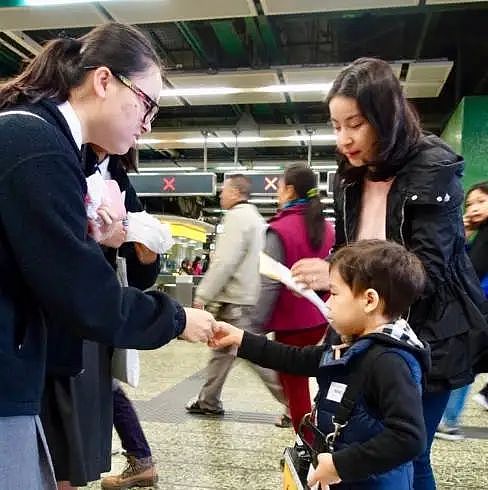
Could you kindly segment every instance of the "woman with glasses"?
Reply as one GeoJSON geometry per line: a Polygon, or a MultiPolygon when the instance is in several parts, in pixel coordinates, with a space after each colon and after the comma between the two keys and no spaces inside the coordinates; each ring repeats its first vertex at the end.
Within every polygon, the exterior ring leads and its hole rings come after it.
{"type": "MultiPolygon", "coordinates": [[[[42,427],[38,417],[45,372],[47,330],[53,319],[76,335],[69,344],[62,342],[56,347],[63,355],[64,368],[69,375],[82,371],[82,337],[116,347],[150,349],[162,346],[178,335],[193,341],[208,341],[212,336],[214,321],[211,315],[200,310],[185,309],[162,293],[143,293],[133,288],[120,288],[114,271],[107,262],[98,244],[89,237],[85,202],[87,190],[81,155],[81,144],[91,143],[105,149],[110,154],[125,154],[141,135],[150,130],[162,84],[158,57],[146,38],[136,29],[115,22],[98,27],[79,39],[58,39],[50,42],[20,75],[0,86],[0,316],[2,323],[0,334],[0,477],[2,488],[55,489],[56,485],[42,427]]],[[[100,219],[110,227],[119,225],[106,210],[100,210],[100,219]]]]}

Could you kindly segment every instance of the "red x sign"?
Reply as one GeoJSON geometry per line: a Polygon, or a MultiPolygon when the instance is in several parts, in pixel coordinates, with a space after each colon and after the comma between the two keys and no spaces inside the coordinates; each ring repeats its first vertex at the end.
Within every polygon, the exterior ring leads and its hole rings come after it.
{"type": "Polygon", "coordinates": [[[164,177],[163,179],[164,183],[163,187],[163,191],[175,191],[175,177],[164,177]]]}
{"type": "Polygon", "coordinates": [[[264,180],[265,187],[264,188],[265,191],[277,191],[278,189],[277,185],[278,181],[278,177],[265,177],[264,180]]]}

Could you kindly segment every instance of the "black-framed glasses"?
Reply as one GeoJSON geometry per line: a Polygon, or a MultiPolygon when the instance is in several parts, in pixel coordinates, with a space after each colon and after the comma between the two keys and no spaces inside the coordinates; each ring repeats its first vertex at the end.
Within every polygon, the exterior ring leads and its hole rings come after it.
{"type": "MultiPolygon", "coordinates": [[[[123,75],[115,72],[112,72],[113,75],[117,80],[128,88],[138,96],[143,103],[146,110],[143,120],[146,123],[152,123],[156,117],[159,111],[159,106],[158,102],[153,99],[148,95],[133,82],[130,79],[123,75]]],[[[99,68],[99,66],[85,66],[84,69],[88,70],[95,69],[99,68]]]]}
{"type": "Polygon", "coordinates": [[[134,92],[143,102],[146,108],[146,112],[142,121],[152,123],[156,117],[159,111],[159,104],[149,96],[133,82],[129,79],[123,75],[117,73],[113,73],[114,77],[116,78],[124,85],[134,92]]]}

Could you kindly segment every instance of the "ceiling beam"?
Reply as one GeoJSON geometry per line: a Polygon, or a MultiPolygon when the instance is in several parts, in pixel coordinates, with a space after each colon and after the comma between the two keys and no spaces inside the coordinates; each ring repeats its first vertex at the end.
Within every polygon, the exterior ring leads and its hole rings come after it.
{"type": "Polygon", "coordinates": [[[42,46],[25,33],[21,31],[13,31],[7,30],[2,32],[12,40],[31,54],[35,57],[42,50],[42,46]]]}
{"type": "Polygon", "coordinates": [[[205,49],[204,44],[196,30],[192,27],[186,22],[175,22],[176,26],[197,57],[204,66],[209,67],[214,64],[211,60],[210,57],[205,49]]]}
{"type": "Polygon", "coordinates": [[[19,49],[10,42],[5,40],[5,39],[0,38],[0,44],[7,48],[8,50],[16,55],[24,62],[30,61],[30,57],[24,52],[19,49]]]}
{"type": "Polygon", "coordinates": [[[265,61],[269,63],[269,59],[267,59],[265,46],[254,17],[246,17],[244,20],[246,28],[246,34],[252,41],[252,50],[250,62],[250,66],[257,66],[256,59],[259,59],[261,65],[265,61]]]}
{"type": "Polygon", "coordinates": [[[211,21],[210,24],[223,50],[235,59],[237,64],[240,65],[247,60],[247,50],[241,38],[234,27],[234,23],[230,20],[221,20],[219,21],[211,21]]]}

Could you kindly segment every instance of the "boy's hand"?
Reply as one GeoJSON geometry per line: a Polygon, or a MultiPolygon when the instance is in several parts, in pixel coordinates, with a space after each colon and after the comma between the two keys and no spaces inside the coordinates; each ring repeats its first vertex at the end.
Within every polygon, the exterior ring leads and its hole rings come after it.
{"type": "Polygon", "coordinates": [[[314,484],[320,483],[322,488],[328,488],[328,484],[334,484],[342,482],[340,478],[333,463],[332,454],[328,453],[322,453],[318,455],[318,464],[315,470],[311,475],[308,481],[308,485],[312,488],[314,484]]]}
{"type": "Polygon", "coordinates": [[[221,321],[217,321],[214,330],[212,339],[208,343],[208,347],[219,349],[232,346],[236,346],[238,347],[241,345],[244,331],[232,325],[221,321]]]}

